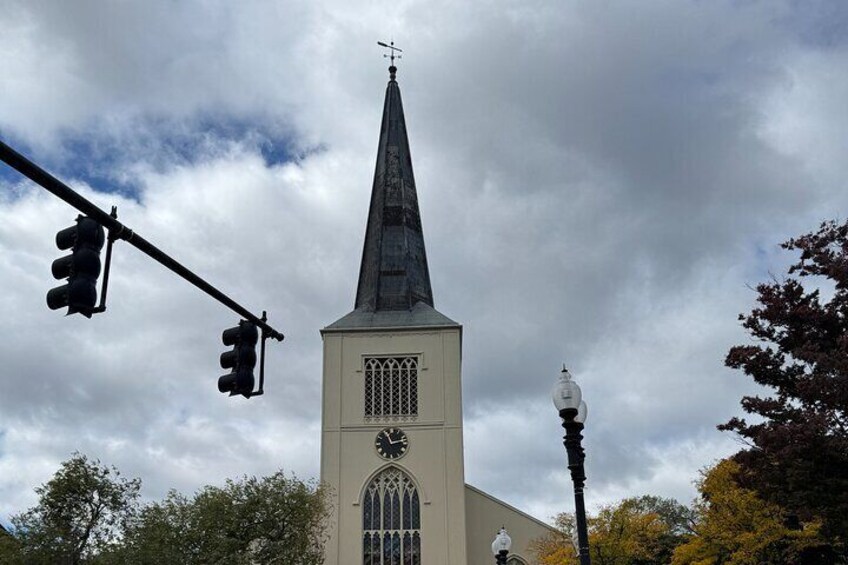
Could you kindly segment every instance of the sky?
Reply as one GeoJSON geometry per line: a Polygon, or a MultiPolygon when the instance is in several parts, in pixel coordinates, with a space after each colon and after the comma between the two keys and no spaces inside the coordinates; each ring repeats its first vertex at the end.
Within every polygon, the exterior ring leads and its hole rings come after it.
{"type": "Polygon", "coordinates": [[[845,220],[848,203],[848,3],[833,0],[586,2],[573,0],[377,1],[196,0],[98,1],[0,0],[0,137],[106,210],[117,205],[119,220],[256,313],[267,310],[270,322],[287,340],[268,343],[266,395],[255,399],[230,398],[217,392],[221,331],[238,321],[233,313],[125,243],[115,245],[106,313],[89,319],[46,309],[45,294],[53,285],[54,233],[72,223],[78,212],[0,163],[0,359],[0,523],[36,503],[35,492],[76,450],[142,480],[145,500],[157,499],[173,488],[188,493],[231,477],[286,471],[317,479],[319,466],[322,342],[318,331],[353,309],[387,73],[379,42],[393,40],[405,51],[398,65],[436,309],[463,324],[463,404],[466,482],[544,520],[573,508],[571,484],[550,391],[564,362],[582,388],[590,414],[584,431],[589,510],[628,496],[652,494],[691,502],[699,471],[742,447],[737,439],[715,427],[740,413],[739,398],[758,391],[741,372],[723,367],[728,347],[750,341],[736,319],[755,305],[755,284],[782,275],[794,257],[778,245],[831,219],[845,220]]]}

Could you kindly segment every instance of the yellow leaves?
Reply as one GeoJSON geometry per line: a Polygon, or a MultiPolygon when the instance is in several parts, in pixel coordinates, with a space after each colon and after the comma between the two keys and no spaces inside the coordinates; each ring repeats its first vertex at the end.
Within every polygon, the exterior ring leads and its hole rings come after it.
{"type": "MultiPolygon", "coordinates": [[[[779,565],[801,563],[836,564],[834,548],[821,536],[821,523],[802,523],[789,519],[783,508],[763,500],[756,492],[741,487],[737,480],[739,466],[734,460],[723,460],[711,469],[704,471],[698,485],[701,498],[694,503],[694,508],[687,508],[672,500],[649,496],[625,499],[617,504],[601,508],[596,515],[588,519],[590,555],[594,565],[734,565],[779,565]]],[[[537,541],[536,551],[540,565],[574,565],[576,558],[572,537],[574,526],[573,515],[561,514],[557,520],[557,532],[537,541]]]]}
{"type": "Polygon", "coordinates": [[[573,547],[571,537],[574,530],[573,516],[566,514],[560,514],[556,520],[557,531],[549,534],[531,543],[531,551],[536,555],[539,565],[573,565],[578,555],[573,547]]]}
{"type": "Polygon", "coordinates": [[[702,497],[695,506],[697,517],[696,535],[675,550],[671,565],[710,565],[720,563],[730,565],[759,565],[765,563],[787,563],[806,546],[819,544],[818,524],[807,525],[801,530],[791,530],[785,524],[785,516],[780,507],[763,501],[755,492],[739,487],[736,478],[740,468],[733,460],[723,460],[711,469],[705,472],[698,486],[702,497]]]}
{"type": "Polygon", "coordinates": [[[550,552],[540,556],[538,561],[540,565],[572,565],[578,557],[572,546],[566,546],[562,547],[551,548],[550,552]]]}
{"type": "Polygon", "coordinates": [[[636,560],[649,562],[660,550],[662,538],[670,533],[669,528],[655,512],[644,512],[631,502],[635,499],[627,499],[618,505],[603,507],[596,517],[589,521],[591,529],[590,540],[590,555],[596,560],[613,565],[627,565],[636,560]]]}
{"type": "MultiPolygon", "coordinates": [[[[604,565],[630,565],[635,562],[647,564],[667,563],[674,545],[680,537],[672,531],[670,510],[674,511],[681,507],[676,502],[654,497],[642,497],[622,500],[619,504],[601,508],[597,515],[588,519],[590,555],[593,563],[604,565]],[[665,508],[666,516],[661,515],[661,508],[665,508]]],[[[577,554],[573,546],[574,520],[571,515],[561,514],[556,521],[559,531],[537,541],[535,549],[538,561],[543,565],[574,565],[577,554]]]]}

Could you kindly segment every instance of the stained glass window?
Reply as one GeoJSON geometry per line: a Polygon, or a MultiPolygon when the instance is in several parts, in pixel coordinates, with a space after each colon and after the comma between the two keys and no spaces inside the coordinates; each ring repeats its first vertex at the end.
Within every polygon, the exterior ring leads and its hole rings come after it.
{"type": "Polygon", "coordinates": [[[421,565],[420,514],[419,495],[411,479],[400,469],[391,467],[381,472],[368,486],[362,500],[363,516],[363,565],[421,565]]]}

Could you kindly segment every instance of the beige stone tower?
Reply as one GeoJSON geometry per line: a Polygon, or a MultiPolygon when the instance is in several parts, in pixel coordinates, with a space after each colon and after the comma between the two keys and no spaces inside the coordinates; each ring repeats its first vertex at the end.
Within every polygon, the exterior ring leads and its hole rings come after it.
{"type": "Polygon", "coordinates": [[[466,526],[461,401],[461,326],[434,309],[410,154],[400,93],[392,65],[387,90],[355,309],[321,331],[324,343],[321,481],[333,489],[333,513],[326,553],[326,565],[466,565],[466,526]]]}
{"type": "Polygon", "coordinates": [[[354,310],[321,331],[324,343],[321,480],[332,489],[333,512],[325,555],[325,565],[465,565],[492,562],[491,541],[503,525],[514,539],[508,565],[532,564],[532,541],[552,531],[548,525],[464,483],[461,386],[462,326],[435,311],[400,93],[392,64],[386,94],[372,194],[354,310]]]}

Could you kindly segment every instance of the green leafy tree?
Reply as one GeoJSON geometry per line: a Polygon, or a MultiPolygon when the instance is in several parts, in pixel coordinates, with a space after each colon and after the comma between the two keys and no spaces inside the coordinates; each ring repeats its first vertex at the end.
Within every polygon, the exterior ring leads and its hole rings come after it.
{"type": "Polygon", "coordinates": [[[20,550],[19,543],[0,523],[0,565],[19,563],[20,559],[20,550]]]}
{"type": "Polygon", "coordinates": [[[325,491],[315,485],[279,473],[263,478],[250,477],[227,481],[223,487],[206,486],[190,498],[172,490],[162,501],[138,505],[140,481],[123,479],[118,471],[75,453],[72,458],[64,463],[49,482],[35,489],[40,499],[35,507],[12,518],[12,532],[0,531],[0,565],[142,565],[146,564],[215,565],[254,565],[277,564],[319,565],[323,560],[323,548],[329,510],[325,491]]]}
{"type": "Polygon", "coordinates": [[[695,504],[695,518],[694,535],[675,549],[671,563],[675,565],[780,565],[784,564],[803,565],[824,565],[835,562],[835,556],[821,536],[819,523],[795,524],[778,505],[765,501],[755,491],[741,487],[737,479],[741,467],[733,459],[727,459],[703,473],[698,486],[701,497],[695,504]]]}
{"type": "Polygon", "coordinates": [[[133,525],[128,529],[123,546],[108,557],[108,562],[142,564],[178,563],[185,564],[283,564],[318,565],[323,562],[323,548],[328,515],[327,498],[323,489],[279,472],[268,477],[247,477],[237,481],[228,480],[223,488],[207,486],[190,499],[173,491],[161,502],[151,504],[142,509],[133,525]]]}
{"type": "Polygon", "coordinates": [[[97,460],[90,460],[84,455],[77,453],[64,462],[51,480],[35,490],[39,497],[37,505],[23,513],[12,517],[14,541],[7,541],[3,558],[6,563],[25,563],[29,565],[74,565],[91,562],[97,554],[119,542],[124,528],[136,510],[140,484],[138,479],[124,479],[115,468],[103,465],[97,460]]]}
{"type": "Polygon", "coordinates": [[[790,240],[782,245],[784,249],[801,253],[799,260],[791,265],[786,278],[756,286],[758,306],[747,315],[739,315],[743,326],[758,343],[733,347],[727,355],[726,364],[743,372],[769,391],[760,396],[747,396],[742,399],[743,410],[757,417],[753,423],[736,417],[719,428],[737,433],[749,445],[734,458],[741,466],[739,479],[743,486],[754,489],[767,500],[781,506],[804,522],[821,521],[823,535],[844,552],[848,534],[848,223],[826,222],[818,231],[790,240]]]}

